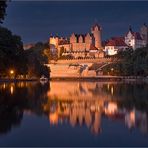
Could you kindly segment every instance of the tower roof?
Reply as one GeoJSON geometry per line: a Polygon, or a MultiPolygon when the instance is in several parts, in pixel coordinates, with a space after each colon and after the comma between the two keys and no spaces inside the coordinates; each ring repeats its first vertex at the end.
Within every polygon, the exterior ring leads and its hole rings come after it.
{"type": "Polygon", "coordinates": [[[100,29],[101,31],[101,26],[97,23],[95,23],[92,27],[93,31],[95,28],[96,27],[97,27],[99,31],[100,29]]]}
{"type": "Polygon", "coordinates": [[[148,27],[146,23],[144,23],[143,26],[148,27]]]}
{"type": "Polygon", "coordinates": [[[131,25],[129,26],[129,30],[132,34],[133,33],[131,25]]]}

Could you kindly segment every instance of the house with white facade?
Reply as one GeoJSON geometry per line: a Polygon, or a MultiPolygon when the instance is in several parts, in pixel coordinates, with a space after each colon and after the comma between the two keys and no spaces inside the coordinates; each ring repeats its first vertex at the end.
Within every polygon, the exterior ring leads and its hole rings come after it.
{"type": "Polygon", "coordinates": [[[125,50],[130,47],[124,42],[124,37],[114,37],[110,39],[110,41],[109,39],[105,45],[105,49],[104,50],[106,54],[107,55],[111,56],[116,54],[120,51],[123,50],[125,50]]]}
{"type": "Polygon", "coordinates": [[[138,48],[140,48],[145,47],[147,43],[146,42],[143,37],[139,32],[133,32],[131,27],[130,27],[128,32],[125,36],[125,43],[129,46],[134,50],[138,48]]]}

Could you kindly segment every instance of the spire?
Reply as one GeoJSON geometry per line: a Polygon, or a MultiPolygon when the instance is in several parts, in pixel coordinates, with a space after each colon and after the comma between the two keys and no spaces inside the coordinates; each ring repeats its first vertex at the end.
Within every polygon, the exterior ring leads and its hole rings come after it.
{"type": "Polygon", "coordinates": [[[147,24],[144,22],[143,26],[147,27],[147,24]]]}
{"type": "Polygon", "coordinates": [[[52,33],[51,32],[50,37],[53,37],[52,33]]]}
{"type": "Polygon", "coordinates": [[[129,27],[129,31],[132,32],[133,32],[132,29],[131,24],[129,27]]]}

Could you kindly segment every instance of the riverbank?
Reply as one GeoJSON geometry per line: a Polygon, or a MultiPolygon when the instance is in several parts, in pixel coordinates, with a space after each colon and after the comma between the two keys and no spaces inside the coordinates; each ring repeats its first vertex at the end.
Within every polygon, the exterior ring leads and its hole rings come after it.
{"type": "Polygon", "coordinates": [[[53,77],[49,79],[52,81],[140,81],[147,82],[148,84],[148,78],[146,77],[142,77],[128,76],[124,77],[126,76],[98,76],[96,77],[53,77]]]}
{"type": "MultiPolygon", "coordinates": [[[[126,76],[98,76],[96,77],[54,77],[50,78],[50,81],[118,81],[116,82],[122,81],[126,81],[124,82],[129,81],[127,82],[131,81],[129,82],[139,81],[148,83],[148,78],[146,77],[142,77],[128,76],[124,77],[126,76]]],[[[4,79],[0,79],[0,83],[3,82],[31,82],[38,81],[40,80],[36,78],[30,79],[12,79],[2,78],[4,79]]]]}

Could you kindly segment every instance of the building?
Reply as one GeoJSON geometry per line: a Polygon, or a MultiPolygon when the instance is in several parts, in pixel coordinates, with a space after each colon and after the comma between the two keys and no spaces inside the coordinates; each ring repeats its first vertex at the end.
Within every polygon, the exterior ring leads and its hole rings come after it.
{"type": "Polygon", "coordinates": [[[35,46],[35,44],[31,43],[29,44],[27,44],[23,45],[23,49],[26,50],[27,50],[35,46]]]}
{"type": "Polygon", "coordinates": [[[147,41],[145,40],[147,40],[147,36],[145,32],[145,28],[143,28],[147,26],[143,26],[141,29],[141,33],[137,32],[133,32],[132,28],[130,27],[129,26],[129,30],[125,36],[125,43],[129,46],[134,50],[138,48],[141,48],[146,46],[147,45],[147,41]]]}
{"type": "Polygon", "coordinates": [[[114,37],[112,38],[106,42],[104,52],[105,50],[106,55],[107,55],[111,56],[117,54],[119,51],[124,50],[130,47],[128,47],[128,46],[124,41],[124,37],[114,37]]]}
{"type": "Polygon", "coordinates": [[[72,33],[72,35],[68,38],[64,38],[56,36],[55,37],[51,36],[50,37],[49,42],[51,51],[52,50],[57,49],[58,53],[58,57],[64,56],[68,57],[69,56],[72,58],[83,58],[88,57],[88,58],[92,57],[95,58],[104,56],[101,43],[101,27],[97,24],[96,24],[91,27],[91,33],[83,34],[78,34],[72,33]]]}
{"type": "Polygon", "coordinates": [[[144,23],[142,27],[140,29],[140,33],[143,39],[146,43],[147,46],[148,44],[148,26],[144,23]]]}
{"type": "Polygon", "coordinates": [[[124,50],[128,48],[132,48],[134,50],[138,48],[146,47],[148,44],[148,26],[144,23],[142,27],[140,28],[140,32],[133,32],[132,28],[131,27],[130,25],[129,30],[126,34],[125,37],[114,37],[103,43],[105,53],[107,54],[105,55],[114,55],[118,53],[118,51],[124,50]]]}

